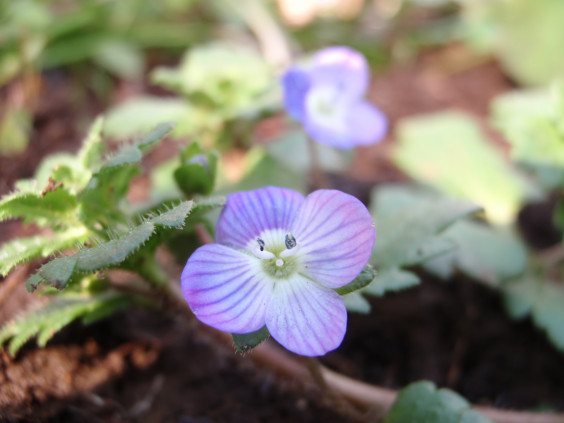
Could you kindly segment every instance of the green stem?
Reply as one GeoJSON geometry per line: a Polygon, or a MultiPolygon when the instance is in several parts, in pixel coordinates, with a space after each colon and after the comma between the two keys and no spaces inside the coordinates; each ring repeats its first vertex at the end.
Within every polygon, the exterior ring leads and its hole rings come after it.
{"type": "Polygon", "coordinates": [[[326,176],[321,168],[319,155],[318,148],[315,141],[308,137],[307,139],[308,145],[309,155],[312,172],[312,182],[315,189],[321,189],[330,187],[326,176]]]}

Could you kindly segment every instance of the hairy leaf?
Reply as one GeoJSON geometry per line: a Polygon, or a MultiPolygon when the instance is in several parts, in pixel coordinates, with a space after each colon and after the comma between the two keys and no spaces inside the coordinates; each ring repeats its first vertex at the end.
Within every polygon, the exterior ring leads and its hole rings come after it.
{"type": "Polygon", "coordinates": [[[441,389],[437,390],[434,384],[430,382],[416,382],[401,390],[390,410],[384,419],[382,423],[435,423],[439,422],[444,423],[492,423],[490,420],[481,414],[471,409],[471,405],[462,397],[453,391],[446,389],[441,389]]]}
{"type": "Polygon", "coordinates": [[[76,205],[76,197],[64,188],[56,188],[53,190],[42,193],[18,192],[7,195],[0,199],[0,221],[9,219],[22,218],[25,224],[33,222],[41,226],[53,225],[54,226],[66,226],[69,221],[75,221],[74,216],[76,205]]]}
{"type": "Polygon", "coordinates": [[[71,295],[59,296],[45,306],[37,310],[29,312],[21,317],[4,325],[0,330],[0,346],[10,339],[9,349],[10,355],[15,355],[26,342],[34,336],[38,336],[37,341],[39,346],[43,347],[55,333],[76,319],[82,318],[84,322],[92,322],[130,304],[132,300],[131,296],[111,292],[107,292],[98,296],[71,295]]]}
{"type": "Polygon", "coordinates": [[[51,236],[40,235],[24,238],[19,238],[3,244],[0,250],[0,275],[5,276],[18,264],[32,259],[38,257],[47,257],[59,251],[76,245],[85,241],[89,238],[88,233],[84,228],[75,228],[62,232],[58,232],[51,236]]]}
{"type": "MultiPolygon", "coordinates": [[[[118,265],[132,255],[156,233],[160,233],[161,228],[166,231],[175,228],[179,228],[183,226],[193,207],[193,201],[186,201],[159,215],[154,216],[135,227],[125,234],[116,239],[101,243],[91,248],[81,250],[73,255],[54,259],[43,266],[38,273],[39,279],[35,276],[27,282],[28,289],[33,290],[41,283],[46,283],[58,289],[64,289],[75,272],[86,273],[118,265]]],[[[163,236],[158,239],[159,243],[164,241],[163,236]]]]}

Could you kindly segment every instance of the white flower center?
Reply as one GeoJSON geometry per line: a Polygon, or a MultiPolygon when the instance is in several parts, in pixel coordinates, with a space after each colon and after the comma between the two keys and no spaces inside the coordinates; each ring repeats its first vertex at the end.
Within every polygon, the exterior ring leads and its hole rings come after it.
{"type": "Polygon", "coordinates": [[[308,115],[317,123],[332,127],[339,124],[345,120],[347,109],[347,105],[341,97],[341,88],[337,86],[320,86],[310,89],[307,95],[305,104],[308,115]]]}
{"type": "Polygon", "coordinates": [[[263,268],[269,275],[280,279],[289,277],[297,271],[298,265],[298,261],[296,255],[299,249],[296,240],[293,235],[289,233],[285,233],[280,230],[266,231],[257,238],[255,242],[251,242],[248,246],[251,252],[262,261],[263,268]]]}

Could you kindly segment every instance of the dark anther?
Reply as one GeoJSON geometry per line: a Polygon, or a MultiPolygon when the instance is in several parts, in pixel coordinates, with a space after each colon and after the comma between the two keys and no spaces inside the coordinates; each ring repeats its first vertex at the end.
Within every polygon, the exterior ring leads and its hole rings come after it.
{"type": "Polygon", "coordinates": [[[258,238],[257,239],[257,243],[258,241],[260,251],[264,251],[265,243],[262,239],[258,238]]]}
{"type": "Polygon", "coordinates": [[[297,243],[295,238],[292,234],[288,233],[285,237],[285,245],[287,249],[291,249],[295,247],[297,243]]]}

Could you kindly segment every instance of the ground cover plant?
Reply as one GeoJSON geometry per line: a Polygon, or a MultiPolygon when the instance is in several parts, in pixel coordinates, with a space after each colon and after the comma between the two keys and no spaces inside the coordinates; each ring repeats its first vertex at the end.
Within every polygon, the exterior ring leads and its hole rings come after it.
{"type": "Polygon", "coordinates": [[[90,19],[94,16],[118,16],[114,5],[93,3],[79,10],[73,2],[4,7],[1,16],[12,16],[0,55],[0,77],[4,83],[0,148],[3,182],[0,203],[0,346],[0,416],[8,421],[205,421],[564,422],[564,286],[562,281],[564,214],[564,85],[561,65],[554,53],[562,45],[561,8],[555,0],[502,2],[424,1],[369,2],[355,11],[318,5],[297,21],[288,2],[165,2],[155,15],[148,3],[135,0],[121,6],[128,21],[90,19]],[[73,110],[66,131],[82,142],[63,152],[56,147],[60,132],[47,129],[62,121],[58,113],[42,117],[57,97],[37,94],[51,86],[53,71],[71,89],[57,110],[73,110]],[[130,92],[111,105],[98,88],[89,89],[74,80],[84,61],[98,64],[110,90],[130,92]],[[144,27],[164,28],[175,10],[203,29],[181,43],[182,24],[140,38],[144,27]],[[523,38],[531,45],[531,60],[518,61],[523,38]],[[82,116],[75,107],[77,97],[94,99],[82,116]],[[32,147],[43,139],[54,143],[41,154],[32,147]],[[41,40],[32,58],[25,55],[32,40],[41,40]],[[71,40],[96,40],[74,48],[71,40]],[[376,34],[370,18],[382,26],[376,34]]]}

